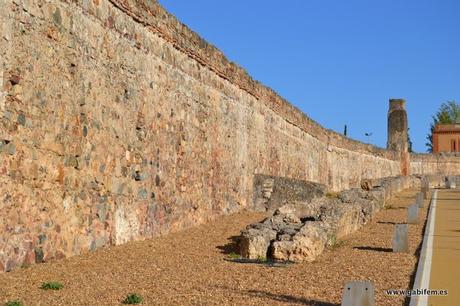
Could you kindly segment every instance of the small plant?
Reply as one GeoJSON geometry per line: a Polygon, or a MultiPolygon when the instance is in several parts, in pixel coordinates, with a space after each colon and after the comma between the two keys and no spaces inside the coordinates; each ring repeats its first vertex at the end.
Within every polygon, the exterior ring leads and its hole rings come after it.
{"type": "Polygon", "coordinates": [[[9,301],[5,303],[5,306],[24,306],[24,304],[19,300],[15,300],[13,301],[9,301]]]}
{"type": "Polygon", "coordinates": [[[391,204],[387,206],[384,208],[389,210],[393,209],[396,209],[396,207],[395,207],[391,204]]]}
{"type": "Polygon", "coordinates": [[[338,237],[334,234],[331,234],[328,238],[328,244],[329,248],[333,250],[338,248],[344,244],[344,242],[336,238],[338,237]]]}
{"type": "Polygon", "coordinates": [[[342,246],[343,244],[344,246],[344,241],[340,240],[336,240],[333,244],[330,245],[330,247],[333,251],[334,250],[342,246]]]}
{"type": "Polygon", "coordinates": [[[234,252],[230,252],[232,253],[228,254],[228,257],[232,259],[240,259],[241,257],[240,255],[234,252]]]}
{"type": "Polygon", "coordinates": [[[48,283],[43,283],[40,288],[44,290],[59,290],[63,288],[64,287],[61,283],[57,282],[46,282],[48,283]]]}
{"type": "Polygon", "coordinates": [[[126,297],[122,303],[125,304],[138,304],[142,303],[142,297],[136,294],[131,294],[127,296],[126,297]]]}
{"type": "Polygon", "coordinates": [[[339,197],[339,193],[335,192],[332,192],[330,191],[328,192],[324,195],[328,198],[337,198],[339,197]]]}
{"type": "Polygon", "coordinates": [[[263,263],[267,262],[267,258],[262,256],[261,256],[259,257],[258,257],[257,261],[263,263]]]}

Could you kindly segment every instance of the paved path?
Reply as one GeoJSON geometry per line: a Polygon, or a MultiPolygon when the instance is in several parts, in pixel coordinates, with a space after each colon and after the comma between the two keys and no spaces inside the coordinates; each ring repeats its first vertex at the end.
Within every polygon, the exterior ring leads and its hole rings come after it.
{"type": "Polygon", "coordinates": [[[434,224],[433,246],[431,268],[429,289],[448,289],[448,296],[430,296],[428,299],[428,305],[435,306],[460,306],[460,189],[454,190],[438,190],[437,195],[434,224]]]}

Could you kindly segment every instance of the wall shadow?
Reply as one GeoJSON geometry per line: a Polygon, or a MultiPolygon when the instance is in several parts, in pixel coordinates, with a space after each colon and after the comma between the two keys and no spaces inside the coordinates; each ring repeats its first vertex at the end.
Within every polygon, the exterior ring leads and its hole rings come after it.
{"type": "Polygon", "coordinates": [[[223,260],[230,262],[240,264],[248,264],[263,265],[268,267],[277,268],[285,268],[296,263],[289,261],[278,261],[267,259],[266,261],[265,259],[261,260],[256,259],[238,258],[226,258],[223,260]]]}
{"type": "Polygon", "coordinates": [[[381,224],[388,224],[393,225],[402,224],[406,224],[403,222],[399,222],[383,221],[379,221],[376,223],[381,224]]]}
{"type": "Polygon", "coordinates": [[[393,249],[391,248],[374,247],[364,246],[360,246],[358,247],[353,247],[353,249],[364,250],[369,251],[386,252],[393,252],[393,249]]]}
{"type": "Polygon", "coordinates": [[[270,299],[274,301],[287,303],[295,305],[300,305],[321,306],[340,306],[341,304],[334,303],[323,301],[310,299],[291,295],[281,294],[275,294],[267,291],[255,290],[249,290],[245,291],[240,291],[241,294],[245,294],[250,296],[255,297],[270,299]]]}
{"type": "Polygon", "coordinates": [[[239,253],[239,249],[238,245],[239,245],[240,236],[232,236],[228,238],[227,237],[228,242],[227,244],[215,247],[218,249],[224,254],[239,253]]]}

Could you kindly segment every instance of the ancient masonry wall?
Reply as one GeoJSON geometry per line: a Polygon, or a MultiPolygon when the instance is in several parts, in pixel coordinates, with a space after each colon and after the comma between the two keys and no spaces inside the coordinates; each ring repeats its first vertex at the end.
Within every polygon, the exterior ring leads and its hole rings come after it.
{"type": "MultiPolygon", "coordinates": [[[[397,154],[347,139],[318,125],[272,91],[252,80],[242,69],[226,60],[220,51],[208,44],[166,12],[155,1],[111,0],[0,0],[0,270],[9,270],[16,266],[77,254],[109,245],[150,237],[196,225],[221,215],[253,207],[253,175],[261,174],[320,182],[334,191],[359,186],[361,179],[400,175],[400,163],[397,154]]],[[[420,166],[429,173],[431,168],[420,166]]]]}
{"type": "Polygon", "coordinates": [[[439,175],[456,175],[460,173],[460,153],[438,153],[436,154],[411,154],[410,159],[410,169],[411,173],[426,175],[438,174],[439,175]]]}

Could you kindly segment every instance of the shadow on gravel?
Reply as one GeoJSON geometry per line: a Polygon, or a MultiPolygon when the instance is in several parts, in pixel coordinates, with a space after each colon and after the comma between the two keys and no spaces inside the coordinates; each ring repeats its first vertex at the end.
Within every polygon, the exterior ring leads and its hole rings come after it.
{"type": "Polygon", "coordinates": [[[224,254],[239,253],[238,245],[239,243],[240,236],[232,236],[227,239],[228,241],[228,243],[224,245],[215,247],[220,250],[222,251],[220,252],[224,254]]]}
{"type": "Polygon", "coordinates": [[[388,224],[392,225],[401,224],[406,224],[402,222],[397,222],[383,221],[379,221],[376,223],[381,224],[388,224]]]}
{"type": "Polygon", "coordinates": [[[307,305],[314,306],[340,306],[340,304],[332,303],[328,302],[309,299],[301,297],[291,296],[293,295],[278,294],[274,294],[270,292],[263,291],[257,290],[249,290],[245,292],[249,295],[254,297],[267,298],[275,301],[288,303],[293,304],[307,305]]]}
{"type": "Polygon", "coordinates": [[[393,252],[393,249],[391,248],[373,247],[365,246],[361,246],[363,247],[353,247],[353,249],[364,250],[372,251],[383,252],[393,252]]]}
{"type": "Polygon", "coordinates": [[[270,267],[287,267],[290,265],[294,264],[294,262],[287,261],[285,262],[281,261],[263,260],[254,259],[238,258],[226,258],[225,261],[242,264],[255,264],[262,265],[270,267]]]}
{"type": "Polygon", "coordinates": [[[390,206],[389,206],[384,209],[393,210],[403,210],[407,209],[407,207],[399,206],[396,207],[390,206]]]}

